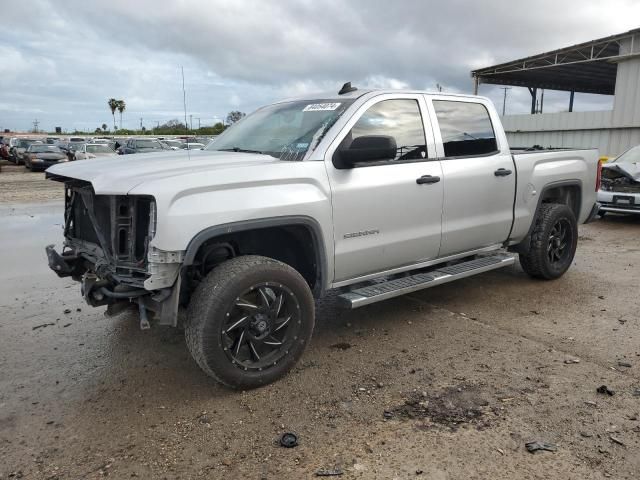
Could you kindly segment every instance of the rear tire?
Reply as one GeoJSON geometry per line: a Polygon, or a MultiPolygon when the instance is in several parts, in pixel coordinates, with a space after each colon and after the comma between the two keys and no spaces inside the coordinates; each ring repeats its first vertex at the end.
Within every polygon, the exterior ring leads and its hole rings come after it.
{"type": "Polygon", "coordinates": [[[224,262],[211,271],[196,289],[190,301],[185,328],[185,337],[188,348],[195,361],[205,373],[229,387],[240,389],[251,389],[273,382],[286,374],[298,361],[311,337],[314,325],[314,301],[309,286],[301,275],[290,266],[269,258],[257,256],[241,256],[224,262]]]}
{"type": "Polygon", "coordinates": [[[549,280],[558,278],[564,274],[571,265],[576,251],[578,235],[577,223],[574,213],[566,204],[542,204],[538,212],[531,238],[530,250],[525,254],[520,253],[519,260],[524,271],[532,277],[549,280]]]}

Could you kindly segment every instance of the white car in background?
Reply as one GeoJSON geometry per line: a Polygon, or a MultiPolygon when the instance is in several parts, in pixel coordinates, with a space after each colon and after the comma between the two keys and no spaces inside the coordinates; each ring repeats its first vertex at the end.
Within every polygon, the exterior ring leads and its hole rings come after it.
{"type": "Polygon", "coordinates": [[[174,150],[178,150],[184,148],[184,144],[185,143],[180,140],[168,139],[164,139],[159,141],[169,149],[174,150]]]}
{"type": "Polygon", "coordinates": [[[117,156],[119,155],[106,144],[98,143],[91,143],[87,144],[84,144],[78,147],[75,151],[74,160],[80,160],[117,156]]]}
{"type": "Polygon", "coordinates": [[[190,142],[192,143],[184,143],[182,147],[181,146],[182,149],[191,150],[203,150],[205,147],[205,145],[201,143],[190,142]]]}
{"type": "Polygon", "coordinates": [[[600,215],[604,216],[607,212],[629,214],[640,214],[640,145],[633,147],[603,166],[602,170],[601,187],[597,194],[597,200],[600,204],[600,215]]]}

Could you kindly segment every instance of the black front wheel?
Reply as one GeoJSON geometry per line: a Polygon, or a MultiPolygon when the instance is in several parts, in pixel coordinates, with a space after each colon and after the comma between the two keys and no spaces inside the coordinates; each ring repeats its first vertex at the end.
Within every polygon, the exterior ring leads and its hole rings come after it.
{"type": "Polygon", "coordinates": [[[524,271],[532,277],[546,279],[554,279],[563,275],[571,265],[576,251],[578,235],[577,223],[574,213],[566,204],[542,204],[536,218],[529,251],[525,254],[519,254],[520,263],[524,271]]]}
{"type": "Polygon", "coordinates": [[[243,256],[226,261],[211,271],[194,292],[189,305],[185,333],[186,343],[193,357],[204,372],[226,385],[234,388],[249,389],[270,383],[286,374],[298,361],[311,337],[314,325],[314,300],[308,285],[302,276],[288,265],[265,257],[253,256],[243,256]]]}

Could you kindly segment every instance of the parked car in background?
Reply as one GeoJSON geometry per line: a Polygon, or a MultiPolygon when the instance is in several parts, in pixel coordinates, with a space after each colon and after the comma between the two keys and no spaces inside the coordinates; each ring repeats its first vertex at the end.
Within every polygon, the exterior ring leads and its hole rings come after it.
{"type": "Polygon", "coordinates": [[[33,144],[40,144],[44,143],[40,140],[34,139],[26,139],[22,138],[18,140],[16,147],[14,147],[12,156],[14,163],[19,164],[25,164],[24,154],[29,147],[33,144]]]}
{"type": "Polygon", "coordinates": [[[89,144],[84,144],[76,149],[74,153],[74,160],[82,160],[96,158],[108,157],[112,156],[115,157],[119,155],[107,144],[93,143],[87,143],[89,144]]]}
{"type": "Polygon", "coordinates": [[[84,142],[72,142],[62,142],[57,145],[66,155],[69,161],[75,160],[75,152],[85,144],[84,142]]]}
{"type": "Polygon", "coordinates": [[[127,154],[148,153],[169,150],[169,148],[163,146],[163,144],[158,140],[154,138],[134,138],[128,140],[120,149],[121,154],[127,154]]]}
{"type": "Polygon", "coordinates": [[[640,214],[640,144],[628,150],[616,158],[603,165],[602,170],[601,187],[597,195],[597,199],[601,206],[599,215],[603,216],[608,212],[628,214],[640,214]]]}
{"type": "Polygon", "coordinates": [[[205,145],[201,143],[191,142],[187,143],[184,143],[182,147],[181,146],[182,149],[191,150],[201,150],[205,148],[205,145]]]}
{"type": "Polygon", "coordinates": [[[164,140],[160,140],[160,141],[163,145],[169,149],[173,150],[177,150],[183,148],[184,142],[180,140],[168,139],[162,139],[164,140]]]}
{"type": "Polygon", "coordinates": [[[58,143],[58,138],[54,137],[48,137],[45,139],[45,143],[49,145],[56,145],[57,141],[58,143]]]}
{"type": "Polygon", "coordinates": [[[0,155],[3,159],[10,160],[12,155],[12,149],[17,145],[18,141],[18,137],[11,137],[5,136],[2,140],[0,147],[0,155]]]}
{"type": "Polygon", "coordinates": [[[60,162],[64,162],[68,161],[66,154],[58,147],[54,145],[50,145],[41,143],[37,144],[34,143],[29,146],[23,154],[25,167],[31,171],[44,170],[47,168],[60,162]]]}

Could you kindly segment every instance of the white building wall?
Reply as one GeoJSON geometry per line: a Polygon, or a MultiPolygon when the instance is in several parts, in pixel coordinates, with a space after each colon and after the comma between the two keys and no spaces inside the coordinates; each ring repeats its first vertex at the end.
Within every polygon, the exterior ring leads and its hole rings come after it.
{"type": "Polygon", "coordinates": [[[503,122],[510,144],[515,147],[529,147],[537,144],[544,147],[589,148],[598,148],[603,156],[616,156],[632,146],[640,144],[640,35],[636,35],[632,45],[630,40],[621,45],[621,55],[631,55],[618,63],[613,111],[548,113],[532,115],[512,115],[503,117],[503,122]]]}

